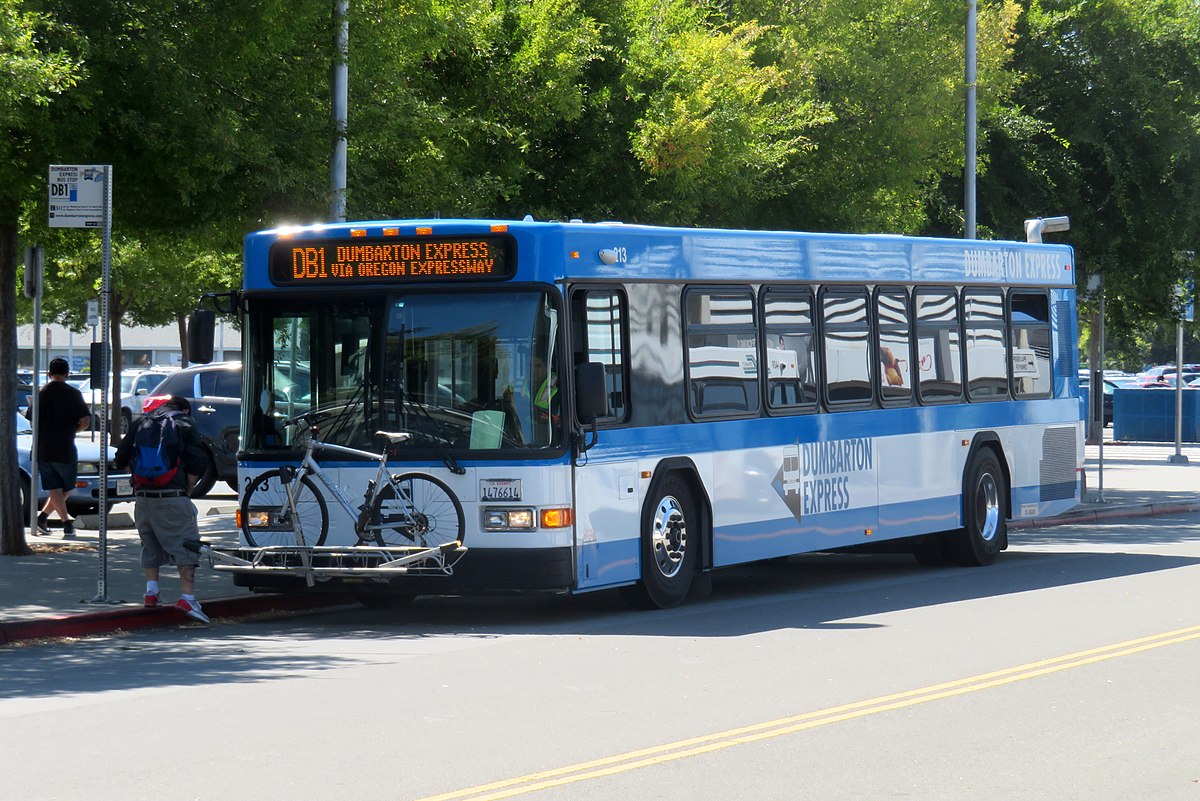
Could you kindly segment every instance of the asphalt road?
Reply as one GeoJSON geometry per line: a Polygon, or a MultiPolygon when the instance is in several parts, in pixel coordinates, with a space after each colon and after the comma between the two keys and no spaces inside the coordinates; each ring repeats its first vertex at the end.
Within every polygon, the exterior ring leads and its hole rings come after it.
{"type": "Polygon", "coordinates": [[[50,799],[430,799],[1089,799],[1200,800],[1200,514],[1012,532],[1012,549],[991,569],[930,569],[902,556],[809,556],[717,574],[713,597],[665,612],[629,612],[614,592],[567,598],[420,599],[407,610],[353,609],[6,649],[1,660],[0,717],[7,745],[0,752],[6,797],[50,799]]]}

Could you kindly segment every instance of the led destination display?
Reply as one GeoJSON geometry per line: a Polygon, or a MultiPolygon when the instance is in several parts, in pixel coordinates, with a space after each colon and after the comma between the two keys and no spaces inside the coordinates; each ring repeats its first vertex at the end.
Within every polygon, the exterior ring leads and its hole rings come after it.
{"type": "Polygon", "coordinates": [[[348,239],[312,241],[281,241],[272,245],[269,258],[271,281],[277,285],[339,285],[439,281],[460,282],[507,280],[515,273],[515,245],[508,235],[369,239],[360,237],[348,239]]]}

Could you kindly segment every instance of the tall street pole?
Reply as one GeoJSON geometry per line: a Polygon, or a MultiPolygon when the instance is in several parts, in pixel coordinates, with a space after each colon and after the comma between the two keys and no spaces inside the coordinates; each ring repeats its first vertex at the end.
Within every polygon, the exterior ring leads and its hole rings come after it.
{"type": "Polygon", "coordinates": [[[965,188],[964,209],[965,214],[964,239],[976,239],[976,76],[977,0],[967,0],[965,88],[966,92],[965,137],[965,169],[964,184],[965,188]]]}
{"type": "Polygon", "coordinates": [[[335,0],[335,43],[332,73],[332,114],[334,126],[334,141],[331,159],[331,184],[330,221],[344,221],[346,217],[347,128],[348,106],[348,0],[335,0]]]}

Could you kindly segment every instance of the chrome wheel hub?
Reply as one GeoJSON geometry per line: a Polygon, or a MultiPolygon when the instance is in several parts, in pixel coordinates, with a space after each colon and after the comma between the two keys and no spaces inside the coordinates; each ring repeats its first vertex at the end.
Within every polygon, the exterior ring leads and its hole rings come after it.
{"type": "Polygon", "coordinates": [[[682,567],[687,546],[687,532],[686,523],[680,503],[673,497],[667,496],[660,501],[656,509],[652,524],[651,541],[653,557],[659,573],[666,578],[671,578],[678,574],[682,567]]]}
{"type": "Polygon", "coordinates": [[[998,488],[994,478],[990,473],[986,473],[980,477],[976,492],[975,504],[977,528],[980,536],[984,541],[991,541],[998,535],[1000,523],[1000,508],[998,488]]]}

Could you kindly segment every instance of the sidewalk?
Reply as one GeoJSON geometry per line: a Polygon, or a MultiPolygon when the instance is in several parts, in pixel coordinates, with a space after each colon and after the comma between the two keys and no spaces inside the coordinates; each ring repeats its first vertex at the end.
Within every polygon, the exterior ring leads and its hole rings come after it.
{"type": "MultiPolygon", "coordinates": [[[[140,542],[132,520],[132,503],[118,505],[109,517],[106,529],[105,569],[101,566],[99,516],[83,516],[76,518],[76,538],[63,539],[56,520],[51,521],[51,536],[26,536],[34,555],[27,557],[0,557],[0,647],[11,642],[44,638],[79,636],[124,630],[195,623],[173,607],[179,588],[177,570],[167,565],[161,572],[163,607],[148,610],[143,607],[144,575],[140,565],[140,542]],[[101,597],[99,585],[103,569],[106,576],[106,592],[101,597]]],[[[249,592],[234,585],[230,574],[215,571],[203,559],[195,578],[195,594],[212,620],[276,611],[312,608],[347,602],[343,596],[290,596],[249,592]]],[[[236,545],[238,539],[234,519],[236,500],[230,498],[196,501],[202,540],[213,545],[236,545]]]]}
{"type": "MultiPolygon", "coordinates": [[[[171,606],[178,593],[177,573],[169,567],[162,572],[164,608],[146,610],[142,607],[143,575],[139,564],[140,544],[128,512],[119,511],[109,518],[107,533],[107,603],[96,603],[100,570],[98,521],[79,518],[75,540],[63,540],[57,528],[51,537],[33,536],[27,538],[36,555],[29,557],[0,557],[0,644],[42,638],[78,636],[149,627],[190,624],[190,620],[171,606]]],[[[1174,444],[1106,442],[1104,448],[1102,501],[1099,447],[1087,446],[1087,498],[1074,510],[1059,517],[1015,522],[1009,525],[1015,529],[1123,518],[1200,511],[1200,444],[1186,444],[1180,450],[1189,462],[1175,465],[1168,461],[1175,452],[1174,444]]],[[[348,602],[343,596],[253,594],[234,586],[231,577],[202,564],[196,576],[196,594],[213,621],[273,611],[304,609],[348,602]]],[[[234,545],[238,542],[233,517],[236,504],[232,498],[197,501],[202,537],[214,545],[234,545]]]]}
{"type": "Polygon", "coordinates": [[[1086,522],[1117,518],[1127,518],[1200,511],[1200,443],[1183,443],[1179,453],[1187,459],[1187,463],[1173,463],[1169,461],[1177,453],[1173,443],[1127,443],[1106,441],[1103,447],[1102,472],[1099,446],[1086,446],[1086,474],[1087,492],[1083,502],[1068,513],[1054,517],[1012,522],[1010,528],[1017,529],[1086,522]]]}

